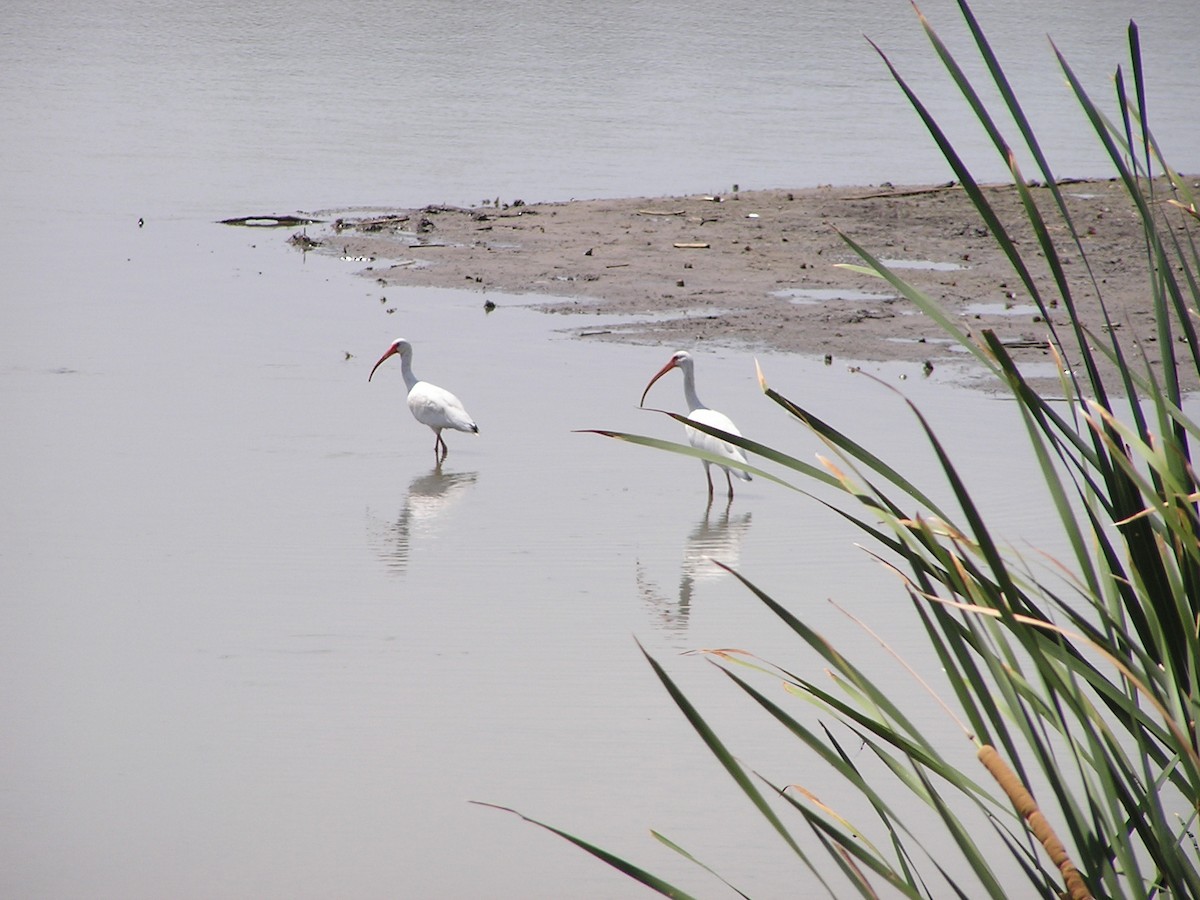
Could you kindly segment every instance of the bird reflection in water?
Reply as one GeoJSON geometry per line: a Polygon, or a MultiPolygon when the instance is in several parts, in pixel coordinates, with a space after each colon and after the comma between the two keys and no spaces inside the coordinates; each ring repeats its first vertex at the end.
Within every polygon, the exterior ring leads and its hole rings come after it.
{"type": "Polygon", "coordinates": [[[732,568],[738,567],[742,544],[751,522],[751,512],[730,515],[730,502],[718,513],[714,514],[711,502],[706,508],[704,515],[688,535],[684,545],[677,597],[669,597],[658,589],[646,576],[644,568],[639,561],[637,568],[638,587],[656,623],[664,632],[678,636],[686,634],[695,590],[700,583],[717,580],[728,575],[714,560],[732,568]]]}
{"type": "Polygon", "coordinates": [[[435,533],[442,526],[447,512],[461,500],[478,478],[478,472],[444,472],[440,463],[428,473],[414,478],[410,484],[402,507],[396,521],[387,526],[380,551],[391,570],[402,573],[407,569],[413,541],[435,533]]]}

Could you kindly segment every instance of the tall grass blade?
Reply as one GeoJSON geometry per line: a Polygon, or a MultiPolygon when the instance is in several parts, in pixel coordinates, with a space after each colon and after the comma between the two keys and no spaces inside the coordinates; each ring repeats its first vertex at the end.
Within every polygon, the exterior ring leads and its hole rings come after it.
{"type": "Polygon", "coordinates": [[[809,868],[827,890],[828,886],[777,815],[754,785],[744,770],[657,661],[641,647],[642,652],[670,696],[713,754],[767,822],[773,827],[787,845],[809,868]]]}
{"type": "Polygon", "coordinates": [[[469,801],[476,805],[488,807],[510,813],[525,821],[553,833],[584,850],[636,881],[667,897],[677,900],[691,900],[691,895],[677,888],[665,881],[613,854],[562,830],[527,816],[512,808],[480,801],[469,801]]]}
{"type": "MultiPolygon", "coordinates": [[[[919,11],[920,22],[943,66],[1010,171],[1022,221],[1004,222],[992,188],[980,186],[938,122],[877,45],[876,51],[952,169],[1001,252],[1044,317],[1064,399],[1051,398],[1026,377],[997,333],[966,328],[933,297],[911,285],[848,233],[841,238],[863,263],[846,268],[884,279],[990,372],[1014,400],[1046,495],[1043,511],[1060,535],[1031,561],[1006,546],[974,495],[969,480],[916,405],[901,397],[919,427],[956,511],[948,515],[906,471],[760,381],[764,394],[830,449],[815,467],[766,444],[672,417],[756,454],[756,459],[821,488],[821,497],[753,465],[743,468],[832,509],[869,539],[868,556],[898,574],[936,662],[936,678],[908,670],[974,744],[987,771],[950,762],[927,722],[912,715],[907,687],[869,673],[798,614],[737,571],[724,567],[825,665],[821,685],[802,667],[773,664],[741,651],[707,651],[719,669],[821,769],[810,781],[829,775],[869,804],[866,823],[855,823],[800,783],[772,787],[784,807],[777,812],[694,705],[643,648],[653,671],[710,751],[784,843],[835,894],[788,826],[794,815],[834,864],[845,891],[873,898],[882,887],[907,897],[1007,895],[1017,890],[1041,895],[1200,898],[1200,546],[1200,483],[1191,460],[1200,425],[1189,412],[1185,388],[1200,380],[1200,254],[1193,231],[1200,217],[1191,185],[1167,164],[1150,130],[1144,52],[1136,25],[1129,25],[1130,79],[1118,68],[1114,82],[1119,117],[1110,120],[1091,99],[1057,47],[1050,46],[1093,135],[1105,150],[1139,220],[1148,299],[1156,330],[1154,360],[1142,346],[1128,353],[1113,327],[1094,335],[1083,326],[1077,304],[1096,302],[1106,326],[1114,326],[1080,231],[1015,91],[966,0],[957,2],[991,81],[1018,131],[1014,147],[963,67],[919,11]],[[1033,156],[1053,205],[1024,177],[1016,160],[1023,145],[1033,156]],[[938,822],[937,836],[913,827],[910,806],[919,805],[938,822]],[[797,697],[818,711],[820,727],[810,726],[789,704],[797,697]],[[846,749],[852,742],[869,751],[865,763],[846,749]],[[965,865],[978,883],[948,874],[965,865]],[[765,678],[780,693],[773,695],[753,682],[765,678]]],[[[606,436],[723,465],[729,463],[685,445],[603,430],[606,436]]],[[[606,859],[661,892],[672,889],[626,862],[606,859]]],[[[865,621],[855,619],[872,640],[891,650],[865,621]]],[[[602,851],[563,835],[603,859],[602,851]]],[[[676,852],[713,871],[662,837],[676,852]]]]}

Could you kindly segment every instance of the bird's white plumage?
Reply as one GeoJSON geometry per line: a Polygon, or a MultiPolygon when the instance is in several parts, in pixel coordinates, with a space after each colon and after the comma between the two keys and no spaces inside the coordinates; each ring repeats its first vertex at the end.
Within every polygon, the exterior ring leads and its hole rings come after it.
{"type": "Polygon", "coordinates": [[[412,345],[404,339],[396,339],[371,370],[370,379],[380,364],[393,355],[400,355],[402,375],[408,389],[407,402],[411,413],[418,422],[432,429],[435,434],[435,456],[440,453],[442,459],[449,452],[441,433],[443,429],[448,429],[477,434],[479,429],[459,399],[452,393],[438,386],[417,379],[412,370],[412,345]]]}
{"type": "MultiPolygon", "coordinates": [[[[700,430],[685,426],[688,440],[691,446],[744,465],[749,463],[741,448],[700,430]]],[[[690,411],[687,418],[708,426],[740,437],[741,433],[730,419],[722,413],[705,407],[701,407],[690,411]]],[[[724,469],[742,480],[750,481],[750,475],[739,469],[724,469]]]]}
{"type": "MultiPolygon", "coordinates": [[[[695,386],[694,361],[687,351],[679,351],[673,355],[666,365],[653,377],[643,392],[642,400],[656,381],[673,368],[679,368],[683,375],[685,400],[688,407],[687,418],[703,425],[740,437],[741,433],[727,416],[704,405],[697,395],[695,386]]],[[[685,426],[685,433],[691,446],[741,465],[747,465],[748,461],[742,449],[728,442],[693,427],[685,426]]],[[[733,496],[731,475],[745,481],[751,481],[751,476],[739,468],[732,468],[721,465],[727,479],[729,498],[733,496]]],[[[713,491],[710,469],[711,461],[703,460],[710,498],[713,491]]]]}
{"type": "Polygon", "coordinates": [[[410,410],[418,422],[434,429],[448,428],[465,432],[478,432],[477,427],[459,399],[449,391],[427,382],[419,381],[409,390],[407,401],[410,410]]]}

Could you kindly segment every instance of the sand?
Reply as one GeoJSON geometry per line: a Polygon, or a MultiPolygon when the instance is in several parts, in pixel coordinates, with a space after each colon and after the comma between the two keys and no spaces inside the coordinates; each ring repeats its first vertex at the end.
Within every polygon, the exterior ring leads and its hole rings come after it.
{"type": "MultiPolygon", "coordinates": [[[[883,186],[737,192],[729,195],[533,203],[517,201],[468,209],[440,206],[366,214],[335,213],[291,238],[300,247],[364,259],[363,273],[381,284],[478,290],[481,304],[512,302],[506,295],[542,295],[544,311],[596,315],[564,321],[581,337],[689,348],[713,343],[797,352],[840,361],[901,360],[925,371],[966,356],[947,341],[945,331],[882,280],[840,267],[862,262],[841,236],[848,236],[936,301],[951,319],[973,330],[992,329],[1021,363],[1053,361],[1047,345],[1051,330],[961,186],[902,187],[883,186]]],[[[1049,220],[1082,322],[1096,336],[1107,331],[1096,287],[1124,346],[1158,354],[1141,227],[1121,183],[1095,180],[1061,183],[1086,254],[1087,266],[1053,209],[1050,190],[1035,187],[1034,198],[1049,220]]],[[[1048,303],[1060,295],[1042,259],[1014,186],[986,186],[989,201],[1027,259],[1035,260],[1034,281],[1048,303]]],[[[1172,227],[1182,228],[1184,212],[1164,204],[1159,208],[1172,227]]],[[[1056,300],[1049,317],[1058,326],[1067,320],[1056,300]]]]}

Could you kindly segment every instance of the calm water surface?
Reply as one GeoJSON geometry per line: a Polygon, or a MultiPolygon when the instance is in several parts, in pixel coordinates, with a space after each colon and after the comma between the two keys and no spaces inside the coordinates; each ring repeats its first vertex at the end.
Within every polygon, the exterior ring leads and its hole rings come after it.
{"type": "MultiPolygon", "coordinates": [[[[34,897],[619,897],[644,893],[562,841],[468,800],[508,804],[625,854],[701,894],[714,884],[647,836],[657,827],[757,896],[779,896],[807,879],[799,864],[781,870],[777,848],[653,681],[636,638],[696,694],[741,757],[777,780],[811,778],[788,744],[685,649],[737,646],[820,671],[707,556],[731,562],[830,634],[886,666],[876,648],[829,600],[872,622],[903,653],[927,663],[895,580],[865,561],[852,533],[812,500],[758,480],[706,511],[701,466],[573,431],[601,426],[677,437],[674,424],[635,407],[644,384],[674,349],[591,344],[555,332],[564,325],[507,298],[488,316],[477,293],[378,291],[354,263],[291,252],[280,233],[219,228],[216,217],[347,205],[606,196],[947,177],[860,35],[870,34],[950,109],[907,3],[811,4],[799,20],[792,4],[529,4],[514,8],[365,2],[343,10],[303,3],[87,3],[11,4],[0,30],[4,292],[0,313],[0,712],[0,882],[6,895],[34,897]],[[412,339],[417,374],[458,392],[482,428],[479,436],[452,434],[447,464],[434,467],[431,435],[409,418],[397,364],[365,377],[390,339],[412,339]]],[[[1050,155],[1070,175],[1103,170],[1078,141],[1042,36],[1050,32],[1099,92],[1122,50],[1124,20],[1137,13],[1163,109],[1157,135],[1184,171],[1198,167],[1196,64],[1176,24],[1191,6],[1180,3],[980,4],[978,11],[1050,136],[1050,155]]],[[[1013,427],[982,451],[964,427],[981,402],[944,379],[881,365],[871,369],[921,404],[951,449],[967,449],[982,501],[1022,542],[1046,539],[1031,499],[1013,487],[1033,480],[1013,427]]],[[[941,485],[898,398],[865,378],[803,358],[758,354],[773,385],[941,485]]],[[[697,347],[700,394],[753,435],[809,458],[820,449],[757,392],[751,351],[697,347]]],[[[945,2],[925,10],[949,36],[962,33],[945,2]]],[[[683,403],[677,378],[653,389],[664,407],[683,403]]]]}
{"type": "MultiPolygon", "coordinates": [[[[0,29],[0,99],[8,124],[0,138],[8,199],[70,216],[85,208],[155,217],[367,204],[472,203],[487,198],[546,200],[753,188],[941,180],[950,174],[864,36],[876,40],[945,123],[979,174],[1004,179],[1007,170],[963,114],[906,0],[842,2],[621,2],[446,5],[374,0],[334,7],[309,0],[239,4],[218,0],[166,5],[142,0],[40,3],[14,0],[0,29]]],[[[1127,59],[1125,27],[1134,15],[1142,29],[1157,137],[1179,171],[1200,169],[1200,70],[1188,30],[1178,26],[1195,12],[1191,0],[987,1],[975,7],[1059,174],[1108,174],[1109,166],[1090,141],[1079,139],[1082,120],[1050,51],[1051,35],[1095,96],[1110,97],[1112,72],[1127,59]]],[[[921,8],[970,72],[979,72],[955,6],[950,0],[930,0],[921,8]]]]}

